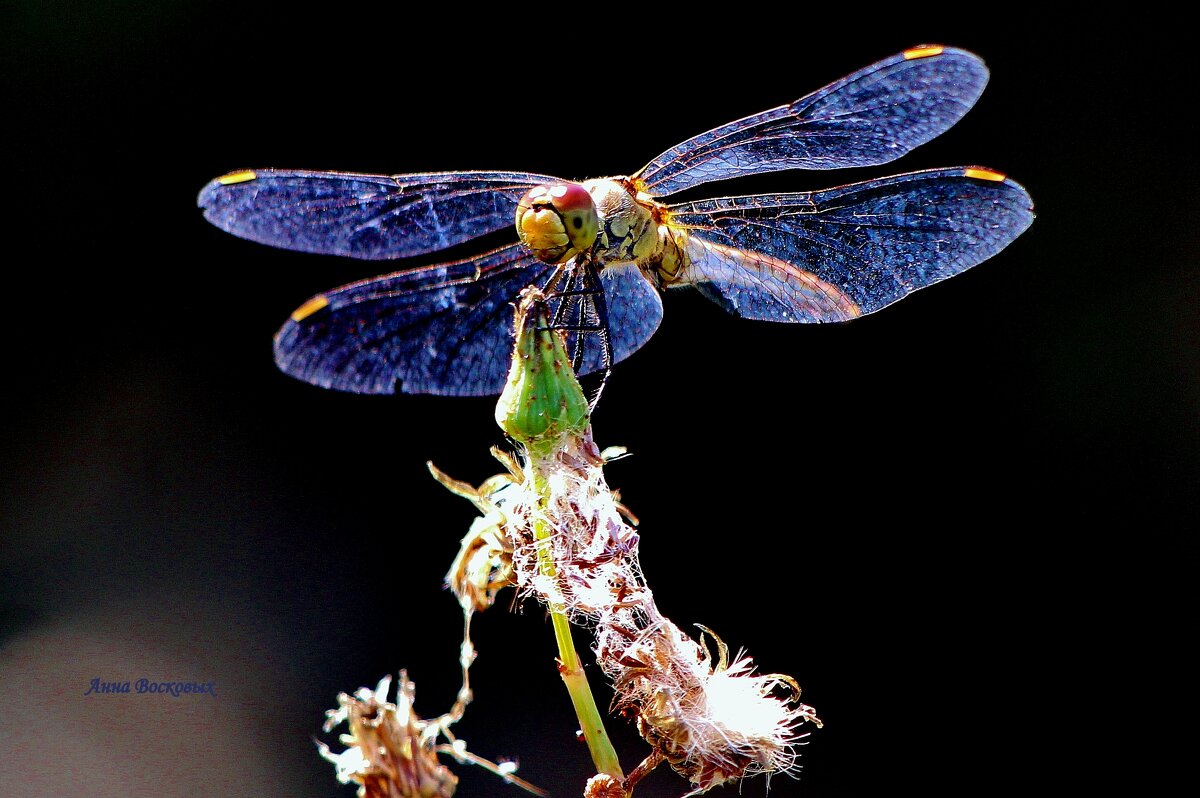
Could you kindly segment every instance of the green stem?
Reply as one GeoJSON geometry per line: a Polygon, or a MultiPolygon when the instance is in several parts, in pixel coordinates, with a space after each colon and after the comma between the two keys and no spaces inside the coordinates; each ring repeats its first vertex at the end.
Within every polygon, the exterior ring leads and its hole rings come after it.
{"type": "MultiPolygon", "coordinates": [[[[620,782],[625,780],[615,751],[604,727],[602,717],[589,686],[586,675],[574,646],[569,619],[563,606],[555,604],[549,608],[559,652],[560,674],[568,691],[597,772],[609,775],[620,782]]],[[[535,537],[539,541],[538,558],[542,574],[553,578],[557,573],[552,557],[549,541],[552,531],[544,513],[539,513],[534,525],[535,537]]],[[[540,498],[541,509],[545,509],[548,487],[535,468],[534,487],[540,498]]]]}

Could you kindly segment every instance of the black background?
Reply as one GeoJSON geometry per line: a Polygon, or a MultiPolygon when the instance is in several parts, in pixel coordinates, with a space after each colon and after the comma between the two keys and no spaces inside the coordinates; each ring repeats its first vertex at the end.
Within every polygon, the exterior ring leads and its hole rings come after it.
{"type": "MultiPolygon", "coordinates": [[[[826,723],[804,751],[802,779],[773,779],[772,796],[862,796],[918,790],[928,795],[1164,791],[1194,757],[1183,722],[1194,710],[1197,488],[1200,483],[1200,325],[1194,108],[1198,69],[1169,35],[1180,22],[1084,18],[970,19],[961,13],[878,16],[866,9],[729,4],[716,15],[697,6],[507,7],[494,19],[460,7],[375,11],[232,3],[24,4],[4,11],[5,167],[5,419],[0,446],[0,687],[5,795],[347,795],[310,742],[334,696],[408,667],[423,715],[444,711],[457,688],[458,609],[440,581],[474,512],[427,477],[425,460],[474,483],[499,470],[486,449],[502,442],[489,399],[339,396],[277,373],[269,348],[275,328],[309,295],[380,271],[374,265],[281,252],[235,239],[205,224],[193,203],[204,182],[234,168],[270,166],[389,173],[495,167],[581,178],[630,172],[667,147],[715,125],[795,98],[875,60],[926,40],[962,46],[986,58],[993,78],[978,106],[954,129],[889,168],[767,176],[736,191],[814,189],[911,169],[978,163],[1009,173],[1033,194],[1039,218],[1022,238],[983,266],[851,325],[796,328],[735,320],[692,293],[669,293],[662,330],[614,373],[594,420],[597,441],[634,451],[607,474],[642,521],[642,564],[662,610],[684,628],[702,622],[771,671],[793,673],[826,723]],[[83,696],[92,679],[119,680],[215,680],[217,697],[83,696]]],[[[562,795],[577,794],[590,768],[553,665],[553,636],[540,608],[502,605],[476,619],[475,702],[458,730],[482,757],[519,757],[523,776],[562,795]]],[[[462,795],[519,795],[474,769],[460,767],[462,795]]],[[[687,785],[664,768],[637,790],[646,797],[682,795],[687,785]]],[[[626,770],[646,751],[630,727],[611,724],[626,770]]]]}

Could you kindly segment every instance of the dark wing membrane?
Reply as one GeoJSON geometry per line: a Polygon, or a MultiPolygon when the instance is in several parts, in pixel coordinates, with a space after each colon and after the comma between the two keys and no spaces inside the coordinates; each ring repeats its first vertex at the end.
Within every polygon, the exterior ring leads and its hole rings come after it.
{"type": "Polygon", "coordinates": [[[283,372],[319,386],[357,393],[388,394],[398,392],[452,395],[485,395],[500,392],[505,379],[512,348],[513,303],[522,287],[544,282],[556,266],[537,261],[522,245],[514,244],[473,259],[427,267],[378,277],[338,288],[307,301],[280,330],[275,337],[275,360],[283,372]]]}
{"type": "MultiPolygon", "coordinates": [[[[421,393],[445,395],[498,395],[505,383],[512,350],[513,305],[521,289],[529,285],[544,286],[558,266],[537,261],[522,244],[512,244],[476,258],[391,274],[342,287],[308,300],[277,333],[274,357],[283,372],[319,386],[357,393],[421,393]]],[[[656,330],[662,314],[660,296],[636,268],[608,270],[603,274],[615,360],[622,359],[640,347],[656,330]]],[[[586,335],[583,373],[603,367],[602,350],[595,335],[586,335]]],[[[553,299],[552,310],[563,300],[553,299]]]]}
{"type": "Polygon", "coordinates": [[[687,229],[689,263],[680,273],[680,283],[693,285],[737,316],[783,322],[840,321],[881,309],[918,289],[957,274],[995,255],[1024,231],[1034,220],[1031,197],[1020,185],[989,169],[969,167],[917,172],[815,192],[734,197],[679,204],[671,208],[671,225],[687,229]]]}
{"type": "Polygon", "coordinates": [[[450,172],[387,176],[269,169],[230,173],[207,184],[197,199],[206,219],[227,232],[260,243],[303,252],[339,255],[370,260],[401,258],[440,250],[514,224],[517,202],[533,186],[555,181],[555,177],[519,172],[450,172]]]}
{"type": "Polygon", "coordinates": [[[970,109],[984,89],[989,74],[982,60],[970,52],[946,47],[924,47],[911,49],[858,71],[795,102],[732,122],[683,142],[658,156],[637,174],[647,192],[661,197],[705,182],[787,169],[826,169],[877,165],[892,161],[946,131],[970,109]]]}
{"type": "MultiPolygon", "coordinates": [[[[658,291],[635,264],[606,265],[600,275],[607,305],[607,323],[614,363],[621,361],[643,346],[659,327],[663,316],[661,297],[658,291]]],[[[580,374],[592,373],[603,368],[603,348],[596,335],[584,335],[585,346],[580,374]]],[[[574,336],[569,336],[570,345],[574,345],[574,336]]],[[[552,300],[552,307],[557,307],[558,300],[552,300]]]]}

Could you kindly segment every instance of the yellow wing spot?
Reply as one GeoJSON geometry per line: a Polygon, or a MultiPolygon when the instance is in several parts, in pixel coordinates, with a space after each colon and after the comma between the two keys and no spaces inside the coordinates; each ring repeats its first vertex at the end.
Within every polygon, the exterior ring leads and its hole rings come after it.
{"type": "Polygon", "coordinates": [[[323,295],[317,295],[304,303],[291,314],[292,321],[298,323],[302,321],[325,307],[329,304],[328,299],[323,295]]]}
{"type": "Polygon", "coordinates": [[[944,51],[945,47],[937,45],[921,45],[910,49],[903,52],[903,57],[907,60],[911,60],[939,55],[944,51]]]}
{"type": "Polygon", "coordinates": [[[1006,175],[989,169],[978,167],[973,167],[964,169],[964,176],[979,179],[997,182],[1001,182],[1006,179],[1006,175]]]}
{"type": "Polygon", "coordinates": [[[217,178],[217,182],[222,185],[228,185],[251,181],[257,178],[256,172],[252,170],[239,170],[217,178]]]}

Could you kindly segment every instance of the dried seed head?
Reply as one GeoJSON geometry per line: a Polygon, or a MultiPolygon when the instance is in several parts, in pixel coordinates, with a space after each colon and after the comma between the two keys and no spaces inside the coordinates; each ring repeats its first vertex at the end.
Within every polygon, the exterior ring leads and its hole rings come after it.
{"type": "MultiPolygon", "coordinates": [[[[506,781],[542,798],[548,793],[514,775],[517,768],[514,762],[493,763],[468,751],[465,741],[454,737],[448,727],[462,716],[461,695],[451,712],[429,720],[420,719],[413,710],[415,686],[401,670],[395,704],[386,701],[391,679],[385,676],[374,691],[362,687],[352,696],[339,694],[337,709],[328,711],[324,730],[328,732],[345,721],[351,731],[338,739],[349,747],[336,755],[323,743],[317,742],[322,757],[334,763],[339,781],[359,783],[358,797],[363,798],[451,798],[457,786],[457,777],[437,759],[438,754],[450,756],[460,763],[483,767],[506,781]],[[442,736],[448,742],[438,743],[442,736]]],[[[465,666],[463,693],[467,691],[465,666]]]]}
{"type": "Polygon", "coordinates": [[[807,719],[821,725],[809,706],[791,703],[800,693],[794,679],[778,674],[756,675],[751,658],[741,655],[730,665],[726,647],[714,634],[720,655],[714,666],[710,652],[685,635],[668,620],[662,617],[631,641],[626,629],[624,646],[610,637],[599,651],[601,666],[614,678],[618,706],[636,717],[639,732],[655,750],[655,755],[688,779],[699,793],[730,780],[761,773],[796,773],[796,747],[806,735],[798,734],[795,729],[807,719]],[[782,687],[787,695],[776,695],[782,687]]]}
{"type": "Polygon", "coordinates": [[[513,584],[512,551],[507,545],[502,516],[491,515],[475,519],[445,580],[465,608],[483,610],[493,605],[497,593],[502,589],[513,584]]]}
{"type": "Polygon", "coordinates": [[[597,774],[589,779],[584,789],[584,798],[627,798],[628,794],[621,783],[610,775],[604,774],[597,774]]]}
{"type": "MultiPolygon", "coordinates": [[[[466,612],[486,609],[494,603],[497,592],[513,584],[512,546],[507,529],[507,519],[496,500],[497,494],[520,480],[520,473],[493,476],[477,488],[449,477],[430,463],[426,465],[437,481],[455,493],[473,502],[483,515],[474,520],[446,577],[446,582],[466,612]]],[[[502,456],[500,461],[510,464],[511,460],[502,456]]]]}
{"type": "Polygon", "coordinates": [[[457,777],[437,760],[436,740],[439,730],[436,725],[420,719],[413,711],[414,685],[401,671],[395,704],[387,701],[391,678],[385,676],[374,691],[362,687],[352,696],[343,693],[338,696],[339,709],[328,711],[325,732],[342,722],[348,722],[350,733],[341,736],[340,741],[349,747],[343,752],[334,755],[324,743],[318,743],[321,755],[336,765],[339,782],[359,784],[358,797],[363,798],[451,798],[457,786],[457,777]]]}

